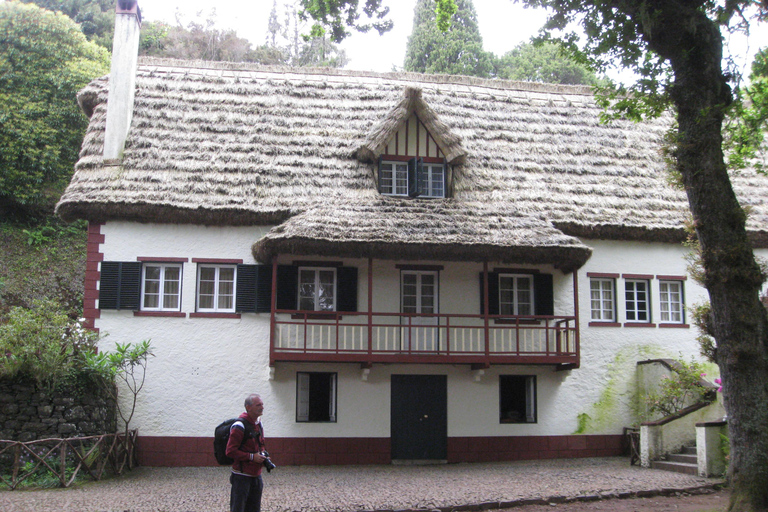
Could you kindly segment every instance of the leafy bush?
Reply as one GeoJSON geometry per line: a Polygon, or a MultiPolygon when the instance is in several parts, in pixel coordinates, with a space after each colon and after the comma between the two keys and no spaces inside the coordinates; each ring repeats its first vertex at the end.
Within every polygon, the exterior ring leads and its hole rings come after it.
{"type": "Polygon", "coordinates": [[[664,416],[669,416],[695,403],[705,400],[709,391],[700,381],[704,372],[702,364],[691,358],[691,361],[677,360],[679,366],[671,377],[663,377],[659,385],[659,391],[655,393],[649,393],[645,398],[650,414],[660,413],[664,416]]]}
{"type": "Polygon", "coordinates": [[[6,318],[0,319],[0,378],[15,380],[32,380],[42,387],[51,389],[77,380],[79,374],[83,373],[84,363],[84,354],[95,353],[98,334],[83,328],[81,320],[72,321],[57,303],[48,299],[34,300],[31,309],[12,307],[6,318]]]}

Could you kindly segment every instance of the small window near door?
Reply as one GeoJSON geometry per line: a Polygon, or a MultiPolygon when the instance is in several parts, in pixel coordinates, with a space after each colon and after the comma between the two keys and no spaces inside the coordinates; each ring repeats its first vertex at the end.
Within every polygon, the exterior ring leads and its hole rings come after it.
{"type": "Polygon", "coordinates": [[[500,395],[500,423],[537,423],[536,406],[536,376],[501,375],[499,383],[500,395]]]}
{"type": "Polygon", "coordinates": [[[336,393],[337,373],[312,372],[297,372],[297,403],[296,422],[336,422],[336,393]]]}

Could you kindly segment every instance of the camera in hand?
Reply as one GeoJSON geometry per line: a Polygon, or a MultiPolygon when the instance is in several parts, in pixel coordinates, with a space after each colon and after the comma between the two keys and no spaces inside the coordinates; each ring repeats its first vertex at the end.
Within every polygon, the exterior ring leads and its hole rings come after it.
{"type": "Polygon", "coordinates": [[[262,451],[260,454],[266,458],[263,463],[263,466],[266,468],[267,472],[271,472],[271,470],[276,468],[276,465],[271,461],[269,453],[266,451],[262,451]]]}

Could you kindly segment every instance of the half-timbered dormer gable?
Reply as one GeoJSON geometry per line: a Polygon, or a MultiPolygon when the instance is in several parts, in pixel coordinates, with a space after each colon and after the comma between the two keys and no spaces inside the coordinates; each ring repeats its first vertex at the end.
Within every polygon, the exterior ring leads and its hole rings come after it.
{"type": "Polygon", "coordinates": [[[357,152],[357,156],[361,161],[375,162],[376,182],[379,193],[392,196],[431,198],[450,197],[452,166],[465,162],[466,154],[459,137],[452,133],[446,124],[440,121],[437,115],[422,98],[421,89],[409,86],[405,88],[403,98],[387,115],[383,121],[374,126],[357,152]]]}

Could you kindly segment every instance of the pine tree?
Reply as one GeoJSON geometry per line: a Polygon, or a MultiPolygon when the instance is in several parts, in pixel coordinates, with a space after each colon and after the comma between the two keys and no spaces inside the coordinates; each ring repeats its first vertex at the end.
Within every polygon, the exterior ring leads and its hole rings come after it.
{"type": "Polygon", "coordinates": [[[418,0],[414,12],[414,23],[412,33],[408,40],[404,65],[406,71],[436,74],[466,75],[484,77],[489,77],[493,70],[491,54],[483,50],[483,44],[477,21],[477,16],[472,0],[456,0],[457,11],[452,18],[448,32],[441,32],[436,25],[435,0],[418,0]]]}

